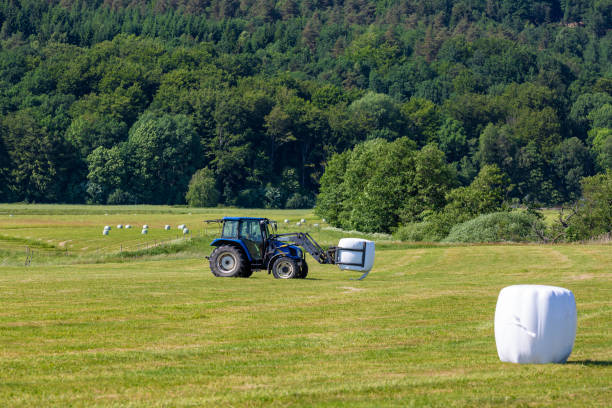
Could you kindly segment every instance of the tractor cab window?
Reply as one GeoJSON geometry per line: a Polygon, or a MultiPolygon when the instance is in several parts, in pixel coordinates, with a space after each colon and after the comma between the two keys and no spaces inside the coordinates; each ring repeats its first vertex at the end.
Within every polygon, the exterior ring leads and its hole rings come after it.
{"type": "Polygon", "coordinates": [[[243,220],[241,224],[240,231],[240,237],[246,239],[259,243],[264,242],[262,237],[260,224],[258,220],[243,220]]]}
{"type": "Polygon", "coordinates": [[[238,226],[239,222],[237,221],[224,221],[222,233],[222,237],[226,237],[237,238],[238,236],[238,226]]]}

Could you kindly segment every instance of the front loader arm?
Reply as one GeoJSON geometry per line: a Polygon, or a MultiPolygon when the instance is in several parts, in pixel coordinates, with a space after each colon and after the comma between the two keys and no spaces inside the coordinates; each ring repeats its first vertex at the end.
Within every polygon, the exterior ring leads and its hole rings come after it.
{"type": "Polygon", "coordinates": [[[295,232],[297,233],[275,234],[271,238],[302,247],[307,252],[318,262],[322,264],[336,264],[336,247],[332,247],[327,249],[323,249],[310,235],[309,233],[295,232]]]}

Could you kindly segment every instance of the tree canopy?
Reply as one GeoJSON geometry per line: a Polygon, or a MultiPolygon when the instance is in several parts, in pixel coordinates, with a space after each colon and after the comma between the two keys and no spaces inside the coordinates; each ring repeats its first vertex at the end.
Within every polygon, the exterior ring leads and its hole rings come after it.
{"type": "MultiPolygon", "coordinates": [[[[363,170],[382,183],[399,178],[428,192],[400,191],[409,198],[393,219],[418,219],[426,206],[431,212],[444,205],[447,187],[469,186],[482,169],[493,165],[509,178],[507,197],[523,203],[560,204],[579,198],[582,179],[610,170],[612,157],[612,9],[606,1],[515,1],[419,0],[399,1],[223,0],[187,1],[18,0],[0,2],[0,201],[127,203],[185,203],[189,182],[198,169],[208,168],[222,205],[300,207],[312,205],[320,189],[319,206],[337,207],[344,179],[333,182],[324,172],[353,174],[338,163],[357,153],[402,162],[409,174],[396,175],[379,166],[363,170]],[[389,143],[406,150],[410,163],[386,150],[389,143]]],[[[370,229],[388,230],[390,225],[373,214],[362,201],[353,208],[345,205],[338,214],[347,220],[356,220],[355,207],[372,216],[370,229]]],[[[387,195],[375,184],[361,186],[370,194],[387,195]]]]}

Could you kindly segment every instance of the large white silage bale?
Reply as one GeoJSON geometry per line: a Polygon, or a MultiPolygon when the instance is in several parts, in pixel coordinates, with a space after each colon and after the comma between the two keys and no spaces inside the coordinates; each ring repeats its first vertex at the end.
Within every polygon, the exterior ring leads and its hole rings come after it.
{"type": "Polygon", "coordinates": [[[108,229],[104,229],[103,231],[103,235],[109,235],[109,231],[108,229]]]}
{"type": "Polygon", "coordinates": [[[171,228],[171,226],[169,225],[165,225],[164,229],[166,230],[170,230],[171,228]]]}
{"type": "Polygon", "coordinates": [[[189,230],[186,226],[182,231],[183,235],[185,235],[189,234],[189,230]]]}
{"type": "Polygon", "coordinates": [[[148,233],[148,229],[144,228],[141,230],[141,234],[144,235],[146,235],[148,233]]]}
{"type": "Polygon", "coordinates": [[[352,270],[364,272],[368,272],[373,268],[375,255],[375,243],[372,241],[355,238],[341,238],[338,244],[339,248],[336,255],[336,262],[341,270],[352,270]],[[365,259],[363,250],[365,245],[365,259]],[[345,265],[347,264],[360,264],[358,265],[345,265]],[[350,249],[358,250],[360,251],[353,251],[350,249]],[[364,266],[358,266],[362,264],[364,266]]]}
{"type": "Polygon", "coordinates": [[[131,229],[133,227],[129,224],[128,224],[124,227],[127,229],[131,229]]]}
{"type": "Polygon", "coordinates": [[[548,363],[562,363],[566,362],[572,351],[576,334],[577,322],[577,313],[574,295],[570,290],[558,287],[539,285],[514,285],[502,289],[498,298],[495,315],[495,338],[499,357],[502,362],[543,364],[548,363]]]}
{"type": "Polygon", "coordinates": [[[104,228],[104,230],[109,230],[112,228],[110,226],[106,225],[104,228]]]}
{"type": "Polygon", "coordinates": [[[118,224],[117,227],[117,229],[122,229],[123,227],[123,225],[122,224],[118,224]]]}

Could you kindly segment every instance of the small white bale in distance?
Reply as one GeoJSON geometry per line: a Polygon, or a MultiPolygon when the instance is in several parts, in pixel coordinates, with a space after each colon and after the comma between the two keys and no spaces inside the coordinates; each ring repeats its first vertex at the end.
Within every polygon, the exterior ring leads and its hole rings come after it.
{"type": "Polygon", "coordinates": [[[186,226],[182,231],[183,235],[187,235],[189,232],[189,230],[186,226]]]}
{"type": "Polygon", "coordinates": [[[165,225],[164,229],[166,230],[170,230],[171,228],[171,226],[169,225],[165,225]]]}
{"type": "Polygon", "coordinates": [[[326,219],[324,217],[322,220],[322,223],[326,223],[326,219]]]}
{"type": "Polygon", "coordinates": [[[320,224],[316,223],[312,225],[314,226],[313,227],[317,228],[320,226],[318,225],[320,224]]]}
{"type": "Polygon", "coordinates": [[[558,287],[539,285],[514,285],[501,289],[496,306],[494,327],[496,344],[499,358],[504,362],[527,364],[565,363],[572,352],[577,326],[577,313],[574,295],[570,290],[558,287]]]}
{"type": "Polygon", "coordinates": [[[148,229],[148,225],[147,224],[143,225],[142,229],[143,228],[144,229],[148,229]]]}
{"type": "Polygon", "coordinates": [[[148,233],[148,229],[143,228],[141,232],[141,234],[145,235],[146,234],[148,233]]]}
{"type": "Polygon", "coordinates": [[[288,219],[284,219],[284,223],[287,224],[289,223],[289,220],[288,219]]]}
{"type": "Polygon", "coordinates": [[[110,230],[111,228],[111,227],[107,225],[107,226],[104,227],[104,230],[110,230]]]}
{"type": "Polygon", "coordinates": [[[338,249],[336,260],[340,269],[343,270],[353,270],[363,272],[368,272],[373,268],[375,255],[375,243],[372,241],[356,238],[341,238],[337,246],[344,249],[338,249]],[[363,266],[355,265],[345,265],[348,264],[362,264],[363,261],[363,266]],[[364,248],[365,243],[365,257],[363,252],[364,248]]]}
{"type": "Polygon", "coordinates": [[[301,219],[300,221],[303,225],[305,223],[305,219],[301,219]]]}
{"type": "Polygon", "coordinates": [[[297,221],[299,222],[296,222],[296,226],[301,226],[301,222],[297,221]]]}
{"type": "Polygon", "coordinates": [[[127,229],[131,229],[133,227],[129,224],[128,224],[124,227],[127,229]]]}
{"type": "Polygon", "coordinates": [[[181,230],[185,228],[185,224],[179,224],[177,227],[177,229],[181,230]]]}
{"type": "Polygon", "coordinates": [[[118,224],[117,227],[117,229],[122,229],[123,228],[122,224],[118,224]]]}
{"type": "Polygon", "coordinates": [[[103,231],[103,235],[109,235],[109,230],[105,229],[103,231]]]}

